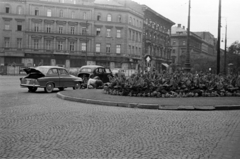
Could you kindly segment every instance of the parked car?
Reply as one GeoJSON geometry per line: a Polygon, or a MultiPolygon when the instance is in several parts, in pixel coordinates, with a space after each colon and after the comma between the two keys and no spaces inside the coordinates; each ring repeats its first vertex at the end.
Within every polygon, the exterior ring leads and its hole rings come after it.
{"type": "Polygon", "coordinates": [[[78,89],[80,88],[80,84],[83,82],[82,78],[77,77],[69,74],[69,73],[65,68],[56,66],[37,66],[39,67],[31,68],[32,67],[23,69],[27,74],[28,75],[20,79],[20,86],[28,88],[29,92],[35,92],[39,88],[43,88],[46,92],[50,93],[52,92],[54,88],[58,88],[61,92],[64,88],[71,87],[74,89],[78,89]]]}
{"type": "Polygon", "coordinates": [[[113,77],[112,71],[108,68],[102,67],[104,66],[94,65],[84,65],[86,66],[82,66],[79,70],[78,78],[79,77],[81,77],[84,81],[85,79],[85,82],[89,79],[90,75],[94,75],[92,76],[94,77],[98,76],[100,80],[102,80],[103,83],[105,83],[109,82],[109,77],[113,77]]]}

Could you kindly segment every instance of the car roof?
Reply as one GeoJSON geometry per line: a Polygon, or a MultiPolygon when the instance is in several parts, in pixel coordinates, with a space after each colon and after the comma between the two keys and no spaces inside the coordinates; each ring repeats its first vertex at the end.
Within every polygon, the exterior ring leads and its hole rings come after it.
{"type": "Polygon", "coordinates": [[[34,68],[49,68],[47,69],[54,68],[62,68],[64,67],[56,66],[38,66],[34,68]]]}
{"type": "Polygon", "coordinates": [[[98,67],[105,68],[103,66],[97,65],[86,65],[84,66],[83,66],[79,69],[84,68],[100,68],[98,67]]]}

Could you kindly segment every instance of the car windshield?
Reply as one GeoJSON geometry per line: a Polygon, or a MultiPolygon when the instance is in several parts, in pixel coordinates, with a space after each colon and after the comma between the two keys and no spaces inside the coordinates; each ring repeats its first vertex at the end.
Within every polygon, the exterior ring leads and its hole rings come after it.
{"type": "Polygon", "coordinates": [[[79,71],[81,72],[85,72],[89,73],[93,71],[92,70],[91,68],[83,68],[79,71]]]}

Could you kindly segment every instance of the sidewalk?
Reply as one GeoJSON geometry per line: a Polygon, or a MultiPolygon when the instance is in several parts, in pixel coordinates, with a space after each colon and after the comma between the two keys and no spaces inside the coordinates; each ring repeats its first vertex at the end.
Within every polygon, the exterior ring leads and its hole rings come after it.
{"type": "Polygon", "coordinates": [[[56,97],[66,100],[84,103],[103,105],[110,106],[115,106],[133,108],[157,109],[164,110],[231,110],[240,109],[240,97],[197,97],[175,98],[167,98],[145,97],[134,97],[114,95],[105,94],[103,90],[93,89],[79,89],[81,90],[66,91],[58,92],[56,97]]]}

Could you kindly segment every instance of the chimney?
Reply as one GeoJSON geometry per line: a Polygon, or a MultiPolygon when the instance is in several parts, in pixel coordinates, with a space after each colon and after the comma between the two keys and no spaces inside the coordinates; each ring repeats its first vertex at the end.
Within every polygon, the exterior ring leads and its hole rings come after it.
{"type": "Polygon", "coordinates": [[[184,31],[185,30],[185,26],[183,26],[184,31]]]}
{"type": "Polygon", "coordinates": [[[178,24],[178,27],[181,28],[181,24],[178,24]]]}

